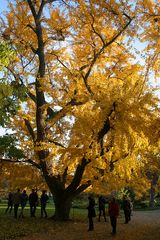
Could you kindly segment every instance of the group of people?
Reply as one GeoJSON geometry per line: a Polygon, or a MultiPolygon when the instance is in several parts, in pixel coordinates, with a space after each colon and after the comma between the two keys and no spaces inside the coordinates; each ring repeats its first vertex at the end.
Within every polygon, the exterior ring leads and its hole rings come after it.
{"type": "MultiPolygon", "coordinates": [[[[36,208],[37,207],[39,202],[39,198],[36,190],[34,189],[32,189],[32,191],[28,196],[25,189],[22,193],[18,188],[17,191],[13,193],[11,192],[9,193],[8,198],[8,204],[7,208],[5,212],[7,213],[7,212],[11,213],[12,212],[12,208],[14,208],[14,217],[17,218],[24,218],[24,210],[27,203],[28,202],[29,202],[30,210],[30,216],[35,218],[36,208]],[[20,205],[21,207],[19,216],[18,217],[18,212],[20,205]]],[[[48,194],[47,196],[46,190],[43,190],[41,195],[40,198],[41,213],[41,217],[45,216],[46,217],[47,217],[46,206],[47,202],[49,199],[48,194]]]]}
{"type": "MultiPolygon", "coordinates": [[[[14,208],[14,217],[17,218],[24,218],[24,210],[26,206],[27,202],[29,202],[30,210],[30,216],[35,218],[36,208],[37,207],[39,202],[39,198],[36,190],[32,188],[32,192],[28,195],[27,196],[26,190],[20,191],[20,189],[16,189],[18,190],[14,193],[10,192],[8,196],[8,204],[7,208],[5,212],[7,213],[7,212],[11,213],[12,212],[12,208],[14,208]],[[20,205],[21,207],[20,212],[18,216],[18,212],[20,205]]],[[[110,221],[112,229],[112,234],[116,234],[117,222],[117,218],[119,215],[120,206],[115,197],[112,197],[108,204],[108,216],[110,217],[110,221]]],[[[89,202],[88,207],[87,206],[88,212],[89,226],[88,231],[93,231],[94,229],[94,225],[93,218],[96,217],[95,204],[96,206],[95,199],[91,196],[88,197],[89,202]]],[[[131,203],[129,199],[125,196],[123,198],[122,204],[122,208],[124,212],[125,222],[123,223],[127,224],[131,219],[132,204],[131,203]]],[[[99,208],[98,220],[100,222],[101,215],[102,217],[103,215],[105,223],[107,221],[106,216],[106,211],[105,204],[107,203],[106,199],[102,196],[99,196],[98,201],[98,210],[99,208]]],[[[40,195],[41,216],[42,218],[43,216],[47,217],[46,207],[47,201],[48,203],[49,198],[46,192],[46,190],[43,190],[41,196],[40,195]]]]}
{"type": "MultiPolygon", "coordinates": [[[[120,206],[115,197],[112,197],[108,204],[108,214],[110,218],[111,228],[112,226],[112,232],[111,232],[113,235],[116,234],[117,226],[117,218],[119,215],[120,206]]],[[[88,231],[93,231],[94,229],[94,227],[93,218],[96,217],[95,206],[96,205],[95,202],[94,198],[91,196],[88,197],[89,203],[87,209],[88,209],[88,213],[89,225],[88,231]]],[[[132,204],[131,203],[129,199],[125,196],[123,197],[122,208],[124,212],[125,220],[125,222],[123,223],[127,224],[131,219],[132,204]]],[[[103,196],[99,196],[98,201],[99,213],[98,220],[100,223],[100,218],[102,214],[104,218],[105,223],[106,221],[106,216],[105,203],[107,202],[103,196]]]]}

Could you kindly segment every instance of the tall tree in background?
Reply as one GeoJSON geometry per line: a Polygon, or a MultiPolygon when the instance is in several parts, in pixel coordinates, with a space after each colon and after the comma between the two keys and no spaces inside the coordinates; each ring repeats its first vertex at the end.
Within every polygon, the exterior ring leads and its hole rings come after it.
{"type": "Polygon", "coordinates": [[[136,63],[134,52],[131,48],[131,41],[135,36],[137,28],[135,20],[135,10],[136,4],[130,5],[131,1],[121,2],[115,0],[111,1],[95,0],[81,1],[31,0],[23,1],[17,0],[10,2],[5,22],[1,20],[1,32],[3,37],[16,50],[17,58],[7,66],[8,80],[15,91],[22,89],[23,97],[17,94],[16,98],[19,107],[13,114],[6,126],[14,131],[18,141],[18,147],[23,153],[23,157],[17,160],[21,163],[26,162],[36,168],[41,172],[50,190],[54,196],[55,208],[55,218],[59,220],[68,220],[72,201],[76,196],[89,187],[96,191],[99,188],[115,189],[126,184],[131,180],[137,177],[142,163],[138,158],[140,151],[146,150],[152,137],[150,130],[152,123],[157,117],[157,100],[152,91],[147,84],[146,74],[141,65],[136,63]]]}
{"type": "Polygon", "coordinates": [[[4,40],[0,39],[0,73],[1,71],[0,80],[0,125],[3,126],[4,126],[5,121],[9,120],[10,114],[11,113],[17,109],[17,102],[15,102],[12,96],[13,96],[13,89],[7,81],[7,74],[5,70],[6,67],[8,67],[9,63],[15,59],[16,55],[14,49],[12,49],[10,45],[7,41],[2,41],[4,40]]]}

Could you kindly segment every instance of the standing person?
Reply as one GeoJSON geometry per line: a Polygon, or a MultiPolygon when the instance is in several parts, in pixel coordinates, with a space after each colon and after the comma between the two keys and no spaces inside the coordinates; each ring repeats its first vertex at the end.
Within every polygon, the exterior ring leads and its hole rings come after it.
{"type": "Polygon", "coordinates": [[[99,212],[99,218],[98,219],[100,223],[100,218],[102,214],[106,223],[106,219],[105,206],[106,201],[105,198],[103,196],[99,196],[98,200],[99,212]]]}
{"type": "Polygon", "coordinates": [[[119,214],[119,207],[118,203],[117,203],[115,198],[113,196],[109,204],[108,209],[108,213],[110,217],[110,220],[112,228],[112,234],[116,234],[117,224],[117,218],[119,214]]]}
{"type": "Polygon", "coordinates": [[[19,205],[21,202],[21,196],[20,189],[17,189],[17,193],[16,191],[13,196],[14,211],[14,217],[17,218],[18,211],[19,205]]]}
{"type": "Polygon", "coordinates": [[[8,197],[8,205],[6,210],[5,211],[6,214],[9,210],[9,214],[10,213],[12,212],[13,204],[13,193],[11,192],[9,192],[8,197]]]}
{"type": "Polygon", "coordinates": [[[94,230],[93,217],[96,217],[95,208],[95,201],[93,197],[89,196],[88,198],[89,202],[89,204],[87,208],[88,210],[89,225],[89,227],[88,231],[93,231],[94,230]]]}
{"type": "Polygon", "coordinates": [[[30,195],[29,196],[30,211],[30,213],[31,217],[35,217],[36,208],[38,201],[38,194],[37,193],[33,188],[32,191],[30,195]]]}
{"type": "Polygon", "coordinates": [[[47,194],[46,195],[46,190],[43,190],[42,193],[40,200],[41,204],[41,217],[43,217],[43,213],[44,213],[46,218],[47,218],[46,205],[49,198],[47,194]]]}
{"type": "Polygon", "coordinates": [[[21,194],[21,211],[19,217],[25,218],[24,217],[24,209],[26,205],[28,200],[28,196],[26,192],[26,190],[24,190],[21,194]]]}
{"type": "Polygon", "coordinates": [[[124,196],[123,199],[122,207],[124,212],[125,220],[125,224],[129,224],[128,223],[131,219],[131,205],[129,200],[128,200],[126,196],[124,196]]]}

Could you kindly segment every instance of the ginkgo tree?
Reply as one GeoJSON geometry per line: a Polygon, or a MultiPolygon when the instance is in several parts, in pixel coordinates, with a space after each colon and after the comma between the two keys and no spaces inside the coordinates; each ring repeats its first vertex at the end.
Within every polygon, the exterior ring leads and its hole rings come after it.
{"type": "Polygon", "coordinates": [[[16,58],[7,66],[8,80],[15,91],[23,88],[24,97],[16,95],[19,108],[14,112],[5,126],[13,130],[18,140],[17,147],[23,152],[23,156],[18,159],[12,157],[4,160],[28,164],[37,169],[41,173],[54,197],[55,209],[55,218],[59,220],[68,220],[72,201],[79,194],[85,190],[98,191],[106,189],[115,190],[138,178],[140,170],[143,165],[139,156],[139,151],[146,151],[152,136],[150,131],[152,124],[157,118],[157,106],[158,99],[154,96],[154,92],[147,83],[146,72],[143,66],[137,63],[131,45],[132,41],[138,29],[135,12],[136,4],[131,1],[76,0],[71,1],[59,0],[24,0],[9,1],[8,11],[5,21],[1,21],[1,31],[3,38],[16,50],[16,58]]]}

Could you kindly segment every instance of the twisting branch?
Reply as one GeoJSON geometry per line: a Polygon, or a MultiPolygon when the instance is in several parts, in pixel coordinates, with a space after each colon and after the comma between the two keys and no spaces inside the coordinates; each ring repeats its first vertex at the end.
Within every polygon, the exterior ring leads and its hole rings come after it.
{"type": "Polygon", "coordinates": [[[56,57],[57,61],[66,69],[67,69],[67,70],[73,77],[73,74],[69,68],[65,65],[55,53],[51,52],[50,54],[56,57]]]}
{"type": "Polygon", "coordinates": [[[105,121],[103,126],[98,133],[97,141],[100,143],[101,150],[100,152],[100,156],[103,156],[104,152],[103,141],[104,136],[106,135],[111,128],[110,124],[110,120],[109,119],[112,113],[113,112],[114,112],[116,107],[116,103],[114,101],[111,109],[105,121]]]}
{"type": "Polygon", "coordinates": [[[103,44],[102,48],[95,54],[93,60],[91,62],[87,72],[86,73],[83,77],[85,85],[88,91],[92,96],[93,94],[93,93],[89,85],[88,84],[88,78],[91,72],[94,65],[97,60],[108,46],[112,44],[126,29],[129,25],[133,19],[134,18],[130,18],[128,15],[129,20],[123,28],[123,29],[116,34],[115,35],[111,40],[103,44]]]}
{"type": "Polygon", "coordinates": [[[94,33],[99,37],[103,44],[104,46],[105,44],[105,42],[102,36],[95,30],[94,23],[94,15],[93,17],[92,13],[90,13],[92,20],[91,26],[94,33]]]}
{"type": "Polygon", "coordinates": [[[114,101],[113,104],[109,113],[105,121],[103,126],[99,132],[98,133],[98,140],[99,142],[102,138],[103,140],[104,135],[109,131],[110,127],[109,118],[111,115],[113,111],[115,111],[116,104],[114,101]]]}

